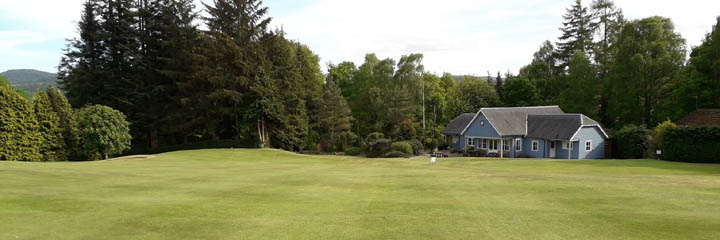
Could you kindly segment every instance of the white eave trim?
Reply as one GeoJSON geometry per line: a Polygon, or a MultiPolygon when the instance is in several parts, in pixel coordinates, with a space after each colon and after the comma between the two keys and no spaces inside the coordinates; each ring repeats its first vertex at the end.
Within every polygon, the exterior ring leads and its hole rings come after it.
{"type": "Polygon", "coordinates": [[[597,127],[603,134],[605,138],[605,139],[609,139],[609,137],[602,127],[598,124],[590,124],[588,125],[581,125],[578,129],[573,135],[570,139],[572,141],[578,141],[578,139],[575,139],[577,134],[578,134],[581,129],[585,127],[597,127]]]}

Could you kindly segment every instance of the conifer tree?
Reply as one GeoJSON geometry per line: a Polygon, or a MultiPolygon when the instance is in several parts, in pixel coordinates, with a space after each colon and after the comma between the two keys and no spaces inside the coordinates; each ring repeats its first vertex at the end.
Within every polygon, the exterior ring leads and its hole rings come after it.
{"type": "Polygon", "coordinates": [[[570,60],[576,51],[581,51],[586,53],[590,53],[592,49],[592,40],[593,26],[591,16],[588,12],[587,8],[582,6],[581,0],[576,0],[574,4],[567,11],[563,16],[564,20],[563,27],[559,29],[562,31],[562,35],[557,43],[556,55],[559,62],[559,69],[562,71],[566,70],[570,60]]]}
{"type": "Polygon", "coordinates": [[[40,154],[40,146],[42,142],[42,138],[39,133],[39,127],[31,104],[24,98],[8,86],[0,86],[0,161],[41,161],[42,157],[40,154]]]}
{"type": "Polygon", "coordinates": [[[55,88],[48,88],[46,91],[54,111],[57,115],[60,121],[59,123],[65,147],[60,155],[65,156],[71,161],[78,161],[82,159],[82,151],[80,148],[80,141],[78,133],[78,123],[75,115],[68,101],[59,89],[55,88]]]}
{"type": "Polygon", "coordinates": [[[42,141],[39,147],[40,154],[42,155],[42,161],[52,162],[59,161],[66,161],[68,157],[65,150],[66,146],[63,137],[62,130],[60,126],[60,118],[53,108],[51,100],[47,93],[42,91],[35,94],[33,103],[35,116],[39,125],[39,133],[42,139],[42,141]]]}
{"type": "Polygon", "coordinates": [[[564,89],[560,96],[560,105],[563,110],[573,113],[582,113],[592,118],[598,113],[599,103],[597,98],[599,86],[596,76],[596,72],[592,65],[583,52],[577,51],[571,60],[569,66],[567,81],[568,87],[564,89]]]}
{"type": "Polygon", "coordinates": [[[325,138],[329,140],[333,145],[338,140],[338,136],[343,132],[349,132],[352,128],[351,122],[353,119],[352,114],[347,102],[343,96],[341,90],[338,86],[335,80],[329,79],[323,88],[323,104],[319,111],[320,125],[323,126],[324,134],[325,138]]]}

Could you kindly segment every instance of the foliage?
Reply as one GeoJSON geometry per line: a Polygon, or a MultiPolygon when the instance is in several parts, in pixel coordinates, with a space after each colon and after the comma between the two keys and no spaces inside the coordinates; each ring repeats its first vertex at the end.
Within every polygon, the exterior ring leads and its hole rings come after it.
{"type": "Polygon", "coordinates": [[[569,68],[566,80],[568,87],[563,90],[560,96],[560,106],[564,111],[574,113],[582,113],[592,118],[597,116],[599,104],[598,97],[600,85],[596,76],[596,71],[587,57],[584,52],[577,51],[572,57],[569,63],[569,68]]]}
{"type": "Polygon", "coordinates": [[[388,139],[378,139],[376,140],[368,143],[368,149],[367,153],[368,157],[381,157],[391,149],[391,147],[392,141],[388,139]]]}
{"type": "Polygon", "coordinates": [[[360,147],[350,147],[345,150],[345,154],[351,156],[357,156],[363,153],[363,149],[360,147]]]}
{"type": "Polygon", "coordinates": [[[61,155],[66,156],[68,161],[69,160],[73,161],[82,159],[82,150],[80,145],[79,130],[77,119],[75,114],[68,101],[59,89],[55,88],[48,88],[46,92],[51,102],[53,110],[59,118],[59,125],[64,143],[64,149],[60,150],[62,151],[61,155]]]}
{"type": "Polygon", "coordinates": [[[653,131],[654,138],[658,145],[658,149],[663,149],[663,144],[662,146],[664,136],[668,129],[672,128],[676,128],[677,126],[676,124],[669,120],[667,120],[663,122],[657,125],[657,126],[653,131]]]}
{"type": "Polygon", "coordinates": [[[382,157],[389,158],[399,158],[406,157],[410,154],[404,152],[398,151],[392,151],[387,153],[382,157]]]}
{"type": "Polygon", "coordinates": [[[118,111],[106,106],[98,105],[94,105],[83,108],[78,111],[78,117],[82,149],[87,160],[108,159],[109,156],[122,153],[124,151],[130,149],[130,145],[131,137],[129,131],[130,124],[126,120],[125,115],[118,111]]]}
{"type": "Polygon", "coordinates": [[[496,91],[486,80],[474,77],[462,77],[456,86],[448,94],[448,108],[446,115],[451,119],[463,113],[475,113],[481,108],[498,106],[500,101],[496,91]]]}
{"type": "Polygon", "coordinates": [[[424,145],[418,140],[417,139],[413,139],[407,142],[411,145],[413,151],[412,152],[413,155],[420,155],[425,149],[424,145]]]}
{"type": "Polygon", "coordinates": [[[559,80],[561,71],[556,68],[557,62],[557,57],[554,53],[555,49],[550,41],[545,41],[538,51],[534,53],[534,58],[530,64],[520,69],[519,77],[527,78],[536,88],[540,99],[539,99],[542,104],[549,104],[555,102],[560,90],[562,89],[559,80]]]}
{"type": "Polygon", "coordinates": [[[645,128],[641,126],[632,125],[628,125],[615,132],[613,138],[616,142],[618,150],[619,157],[625,159],[639,159],[644,158],[644,154],[648,146],[648,138],[651,132],[645,128]]]}
{"type": "Polygon", "coordinates": [[[691,127],[669,128],[665,129],[662,139],[660,143],[663,146],[662,159],[673,161],[703,163],[720,163],[720,127],[715,126],[711,127],[691,127]]]}
{"type": "Polygon", "coordinates": [[[414,154],[413,148],[411,144],[409,142],[405,141],[400,141],[402,142],[396,142],[392,143],[391,148],[392,151],[397,151],[410,155],[414,154]]]}
{"type": "Polygon", "coordinates": [[[149,149],[134,148],[128,151],[123,153],[123,155],[155,154],[170,152],[181,151],[193,150],[212,149],[222,149],[245,148],[250,148],[255,146],[251,143],[249,143],[236,140],[219,140],[217,141],[206,141],[194,142],[185,144],[181,144],[169,146],[162,146],[157,148],[149,149]]]}
{"type": "Polygon", "coordinates": [[[685,41],[675,30],[674,25],[670,19],[659,17],[651,17],[630,22],[625,25],[619,37],[617,57],[611,70],[612,78],[612,96],[610,100],[610,111],[619,125],[628,124],[642,124],[646,126],[651,126],[666,118],[659,111],[660,103],[667,90],[663,87],[671,82],[682,67],[685,60],[685,41]]]}
{"type": "Polygon", "coordinates": [[[40,146],[43,140],[39,132],[40,128],[37,121],[31,104],[24,98],[8,86],[0,86],[0,161],[41,161],[40,146]]]}
{"type": "Polygon", "coordinates": [[[365,140],[366,142],[366,143],[370,144],[376,141],[381,139],[385,139],[385,135],[382,133],[378,132],[375,132],[368,134],[365,140]]]}
{"type": "Polygon", "coordinates": [[[531,82],[525,77],[513,77],[509,78],[505,84],[505,95],[504,102],[506,106],[517,107],[531,106],[535,106],[539,104],[540,100],[536,89],[532,82],[531,82]]]}
{"type": "Polygon", "coordinates": [[[577,51],[590,52],[592,47],[593,33],[593,29],[592,16],[588,13],[588,9],[581,4],[581,0],[575,0],[575,2],[567,11],[563,16],[564,21],[561,29],[562,33],[557,44],[556,54],[560,65],[560,69],[563,70],[568,66],[573,54],[577,51]]]}
{"type": "MultiPolygon", "coordinates": [[[[352,127],[351,122],[353,120],[351,111],[340,89],[334,80],[328,79],[328,80],[323,89],[323,103],[319,109],[320,119],[319,123],[324,133],[324,138],[330,141],[334,145],[346,145],[348,141],[347,137],[343,137],[346,139],[339,139],[343,136],[347,136],[352,127]]],[[[353,134],[354,137],[358,136],[353,134]]],[[[342,150],[345,147],[341,147],[342,150]]]]}
{"type": "Polygon", "coordinates": [[[35,95],[33,104],[35,116],[39,126],[39,133],[42,139],[42,142],[39,147],[42,160],[51,162],[58,161],[67,161],[68,157],[62,129],[61,126],[61,120],[54,108],[49,95],[45,92],[40,91],[35,95]]]}

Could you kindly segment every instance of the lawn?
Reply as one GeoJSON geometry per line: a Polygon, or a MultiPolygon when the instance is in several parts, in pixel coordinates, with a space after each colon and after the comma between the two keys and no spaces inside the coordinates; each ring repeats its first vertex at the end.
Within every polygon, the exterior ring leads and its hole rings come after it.
{"type": "Polygon", "coordinates": [[[96,162],[48,163],[0,162],[0,239],[98,239],[111,238],[134,239],[720,239],[720,165],[705,165],[643,160],[573,160],[505,159],[442,159],[438,165],[429,165],[426,158],[398,159],[370,159],[350,157],[305,156],[274,150],[201,150],[167,153],[148,159],[122,159],[96,162]]]}

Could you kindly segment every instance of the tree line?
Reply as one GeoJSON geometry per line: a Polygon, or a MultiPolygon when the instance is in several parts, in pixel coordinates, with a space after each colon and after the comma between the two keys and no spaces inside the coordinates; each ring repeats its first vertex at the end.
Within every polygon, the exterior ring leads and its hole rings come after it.
{"type": "Polygon", "coordinates": [[[73,106],[100,104],[121,110],[130,120],[134,149],[147,149],[203,141],[232,140],[244,143],[249,147],[273,147],[296,151],[305,150],[344,151],[349,147],[366,145],[370,135],[382,135],[393,140],[420,142],[428,148],[434,148],[444,143],[441,131],[448,122],[462,113],[474,112],[483,107],[547,105],[558,104],[567,112],[578,112],[600,120],[606,126],[617,128],[630,124],[651,126],[668,118],[675,119],[696,108],[719,107],[718,67],[717,24],[701,45],[693,49],[687,61],[685,40],[677,33],[671,20],[660,16],[626,21],[621,10],[610,0],[596,0],[586,7],[578,0],[567,10],[557,43],[546,41],[534,55],[530,64],[522,68],[516,77],[509,73],[495,77],[454,76],[448,72],[440,75],[424,71],[422,54],[408,54],[397,59],[381,59],[369,53],[361,65],[350,62],[329,65],[326,75],[320,70],[319,57],[303,44],[286,38],[282,29],[269,29],[268,9],[258,0],[216,0],[201,7],[207,13],[202,18],[191,0],[89,0],[84,3],[82,19],[78,24],[79,36],[69,41],[59,68],[61,84],[73,106]]]}

